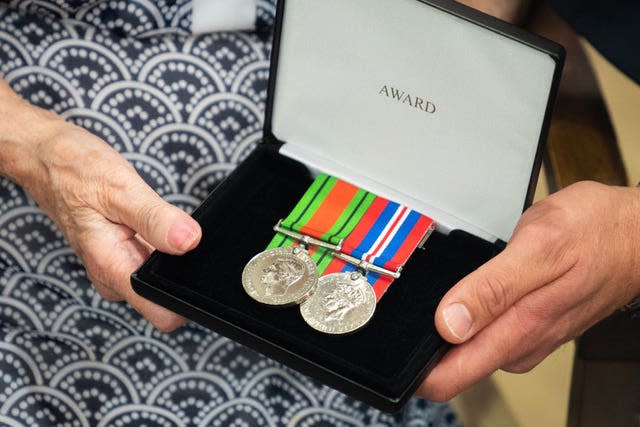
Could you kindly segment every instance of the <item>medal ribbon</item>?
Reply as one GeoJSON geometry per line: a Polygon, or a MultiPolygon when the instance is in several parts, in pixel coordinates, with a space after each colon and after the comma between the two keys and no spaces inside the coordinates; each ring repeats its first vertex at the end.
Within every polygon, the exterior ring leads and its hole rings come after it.
{"type": "MultiPolygon", "coordinates": [[[[405,263],[416,248],[434,228],[433,220],[405,206],[375,195],[326,174],[319,174],[290,214],[280,224],[284,228],[328,242],[335,245],[344,239],[342,252],[388,270],[396,271],[405,263]]],[[[355,271],[357,267],[333,256],[330,250],[319,247],[311,247],[308,251],[316,263],[319,275],[355,271]]],[[[392,277],[369,272],[367,277],[379,301],[393,281],[392,277]]],[[[268,249],[291,246],[297,244],[295,240],[278,232],[268,246],[268,249]]]]}

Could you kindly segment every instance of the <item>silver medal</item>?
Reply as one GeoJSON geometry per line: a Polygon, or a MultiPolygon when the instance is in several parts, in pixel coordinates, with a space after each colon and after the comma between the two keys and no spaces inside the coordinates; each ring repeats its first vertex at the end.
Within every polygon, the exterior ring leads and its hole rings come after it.
{"type": "Polygon", "coordinates": [[[301,303],[310,297],[314,291],[318,281],[316,265],[306,250],[299,247],[269,249],[259,254],[249,261],[242,272],[242,283],[247,294],[257,301],[265,304],[277,306],[284,306],[301,303]]]}
{"type": "Polygon", "coordinates": [[[319,279],[316,291],[300,308],[302,316],[311,327],[321,332],[329,334],[344,334],[356,331],[366,325],[374,314],[376,305],[376,296],[372,287],[363,275],[358,272],[351,273],[337,273],[324,276],[319,279]]]}

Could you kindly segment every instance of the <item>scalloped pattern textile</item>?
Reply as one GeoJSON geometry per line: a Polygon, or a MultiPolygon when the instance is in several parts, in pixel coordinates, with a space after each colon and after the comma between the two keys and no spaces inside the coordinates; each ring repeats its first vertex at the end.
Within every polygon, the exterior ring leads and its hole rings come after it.
{"type": "MultiPolygon", "coordinates": [[[[35,0],[0,0],[0,3],[8,3],[10,7],[23,13],[35,13],[47,18],[71,20],[111,31],[117,35],[122,36],[143,38],[167,34],[178,34],[187,35],[191,32],[192,16],[192,0],[35,0]]],[[[256,18],[255,27],[259,30],[269,28],[273,24],[275,0],[256,0],[256,18]]]]}
{"type": "MultiPolygon", "coordinates": [[[[0,426],[259,426],[458,425],[449,407],[413,399],[403,413],[390,415],[374,410],[192,322],[172,334],[159,333],[125,303],[106,302],[97,295],[79,261],[50,220],[20,187],[0,178],[0,426]]],[[[142,176],[166,200],[190,211],[245,157],[260,138],[268,75],[269,41],[253,33],[216,33],[194,38],[187,35],[181,25],[186,19],[186,1],[17,1],[0,7],[0,73],[25,100],[58,113],[101,137],[128,159],[142,176]]],[[[263,1],[264,12],[272,17],[273,5],[263,1]]]]}

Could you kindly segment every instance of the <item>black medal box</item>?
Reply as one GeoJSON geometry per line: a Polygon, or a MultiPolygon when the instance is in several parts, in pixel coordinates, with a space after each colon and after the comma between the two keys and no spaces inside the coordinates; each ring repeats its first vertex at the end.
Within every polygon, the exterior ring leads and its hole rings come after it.
{"type": "Polygon", "coordinates": [[[501,251],[521,212],[531,201],[564,55],[561,47],[449,0],[279,0],[263,141],[192,215],[202,225],[203,239],[196,249],[180,258],[156,252],[131,276],[134,289],[143,296],[373,406],[389,411],[399,410],[448,348],[435,329],[434,314],[439,301],[452,285],[501,251]],[[422,250],[417,250],[379,304],[369,325],[350,335],[332,336],[313,331],[302,319],[298,307],[275,308],[255,302],[242,290],[241,275],[246,262],[264,249],[273,236],[272,225],[288,214],[312,182],[311,170],[322,170],[429,215],[440,225],[422,250]]]}

